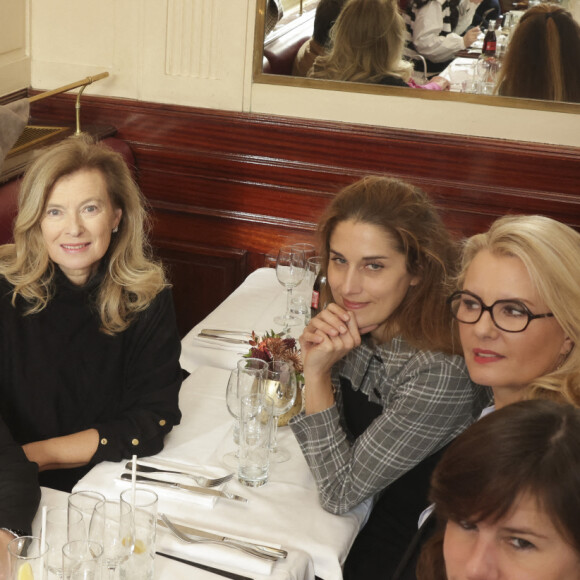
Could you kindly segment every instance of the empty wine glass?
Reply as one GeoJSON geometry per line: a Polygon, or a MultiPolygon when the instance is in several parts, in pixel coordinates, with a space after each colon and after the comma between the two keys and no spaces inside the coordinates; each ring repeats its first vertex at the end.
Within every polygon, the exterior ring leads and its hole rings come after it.
{"type": "Polygon", "coordinates": [[[103,569],[108,571],[108,580],[114,580],[119,576],[118,567],[130,557],[132,549],[131,530],[131,510],[128,504],[119,500],[113,501],[108,500],[97,505],[94,510],[89,529],[89,539],[101,544],[103,548],[103,569]]]}
{"type": "Polygon", "coordinates": [[[269,367],[264,384],[264,392],[273,400],[273,414],[275,418],[273,424],[271,440],[271,452],[270,461],[279,463],[287,461],[290,457],[290,453],[285,449],[278,448],[277,443],[277,436],[278,418],[282,415],[290,410],[294,404],[297,394],[297,381],[293,365],[289,362],[276,360],[269,363],[269,367]]]}
{"type": "Polygon", "coordinates": [[[293,246],[289,245],[280,248],[277,259],[276,266],[276,273],[278,281],[286,288],[287,294],[287,298],[286,311],[284,316],[275,316],[274,321],[286,328],[293,325],[300,324],[301,319],[291,315],[291,310],[292,290],[303,280],[305,273],[305,262],[304,251],[293,246]]]}
{"type": "Polygon", "coordinates": [[[237,469],[239,454],[239,437],[240,401],[243,396],[259,392],[263,392],[263,380],[265,379],[268,368],[268,363],[264,360],[248,357],[238,361],[236,369],[231,371],[226,390],[226,403],[228,410],[235,420],[233,434],[234,442],[236,445],[236,451],[226,453],[222,459],[225,465],[233,469],[237,469]]]}

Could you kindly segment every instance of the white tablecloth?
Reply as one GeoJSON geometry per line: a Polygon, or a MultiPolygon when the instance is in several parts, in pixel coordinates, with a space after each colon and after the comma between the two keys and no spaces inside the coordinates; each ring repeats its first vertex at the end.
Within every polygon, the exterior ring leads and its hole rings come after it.
{"type": "MultiPolygon", "coordinates": [[[[227,490],[248,498],[248,504],[219,499],[213,507],[193,502],[172,503],[160,499],[159,509],[196,527],[203,527],[234,535],[249,537],[281,545],[290,551],[289,560],[276,562],[271,575],[246,574],[261,580],[312,579],[314,574],[326,580],[341,579],[341,565],[369,509],[369,504],[363,504],[346,515],[338,516],[327,513],[319,505],[315,483],[291,430],[287,426],[279,429],[279,444],[289,450],[292,456],[289,462],[272,465],[268,484],[256,489],[244,487],[234,479],[228,485],[227,490]]],[[[232,434],[233,420],[226,409],[225,392],[229,371],[204,366],[196,368],[183,384],[180,396],[180,405],[183,415],[182,423],[167,436],[165,449],[159,454],[160,458],[206,466],[223,467],[221,459],[225,453],[234,449],[232,434]]],[[[78,483],[75,489],[96,489],[111,497],[116,497],[128,484],[116,480],[122,471],[123,463],[106,462],[97,466],[78,483]]],[[[164,574],[165,569],[175,565],[159,558],[160,564],[158,578],[180,578],[164,574]]],[[[193,578],[193,568],[182,565],[188,578],[193,578]]]]}
{"type": "MultiPolygon", "coordinates": [[[[286,291],[277,280],[274,268],[261,268],[250,274],[242,284],[220,305],[185,336],[182,341],[181,367],[190,372],[203,365],[227,369],[235,368],[237,360],[248,351],[249,346],[221,344],[217,342],[213,344],[199,340],[197,336],[202,328],[254,331],[261,336],[266,331],[272,330],[279,332],[283,328],[274,322],[274,317],[284,313],[286,306],[286,291]]],[[[291,327],[290,335],[298,338],[304,325],[291,327]]]]}

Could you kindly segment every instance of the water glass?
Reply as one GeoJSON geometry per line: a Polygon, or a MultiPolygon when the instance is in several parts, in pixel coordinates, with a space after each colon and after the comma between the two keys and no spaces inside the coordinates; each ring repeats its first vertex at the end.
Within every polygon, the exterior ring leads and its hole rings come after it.
{"type": "Polygon", "coordinates": [[[271,399],[262,393],[256,393],[242,398],[240,409],[240,445],[238,471],[238,480],[244,485],[252,487],[258,487],[267,483],[269,470],[271,433],[273,421],[273,403],[271,399]]]}
{"type": "Polygon", "coordinates": [[[89,539],[89,526],[96,506],[105,501],[104,495],[95,491],[80,491],[71,494],[68,499],[69,519],[70,517],[77,518],[72,514],[76,511],[81,513],[84,526],[84,537],[81,539],[89,539]]]}
{"type": "Polygon", "coordinates": [[[7,547],[10,564],[10,576],[11,580],[32,580],[36,578],[40,579],[46,577],[47,571],[47,560],[48,546],[46,542],[42,546],[40,538],[32,536],[21,536],[10,541],[7,547]]]}
{"type": "MultiPolygon", "coordinates": [[[[226,391],[226,402],[228,410],[235,419],[234,428],[234,443],[239,446],[239,437],[240,401],[243,396],[263,391],[263,382],[266,376],[268,369],[268,363],[260,359],[248,357],[239,360],[235,370],[231,372],[230,377],[226,391]]],[[[229,452],[224,455],[223,460],[224,464],[230,468],[237,469],[239,457],[239,449],[234,452],[229,452]]]]}
{"type": "Polygon", "coordinates": [[[64,545],[70,541],[85,539],[85,529],[83,519],[81,512],[72,507],[70,511],[66,508],[52,508],[47,510],[45,536],[49,548],[47,558],[50,577],[62,578],[63,574],[63,564],[62,549],[64,545]]]}
{"type": "Polygon", "coordinates": [[[127,489],[120,494],[121,502],[129,506],[131,522],[130,535],[131,556],[120,565],[120,578],[127,580],[137,579],[142,580],[152,580],[154,576],[154,568],[158,498],[157,494],[151,490],[139,489],[127,489]]]}
{"type": "Polygon", "coordinates": [[[63,580],[101,580],[102,577],[101,572],[103,548],[100,543],[88,540],[75,540],[64,545],[62,550],[63,566],[63,580]]]}

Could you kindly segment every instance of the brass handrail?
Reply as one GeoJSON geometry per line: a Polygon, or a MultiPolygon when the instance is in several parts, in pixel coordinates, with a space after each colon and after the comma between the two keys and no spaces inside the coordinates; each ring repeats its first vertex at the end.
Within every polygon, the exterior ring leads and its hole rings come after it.
{"type": "Polygon", "coordinates": [[[75,106],[76,118],[76,133],[77,135],[81,133],[80,126],[80,98],[86,86],[94,82],[109,76],[109,72],[104,72],[93,76],[89,76],[82,80],[64,86],[59,88],[44,92],[29,98],[30,103],[58,94],[80,87],[82,87],[80,91],[78,92],[75,106]]]}

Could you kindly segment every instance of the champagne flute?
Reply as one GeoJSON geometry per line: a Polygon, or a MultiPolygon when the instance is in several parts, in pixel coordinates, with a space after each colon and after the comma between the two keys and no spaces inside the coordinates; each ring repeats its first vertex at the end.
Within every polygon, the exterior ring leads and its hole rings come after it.
{"type": "MultiPolygon", "coordinates": [[[[233,434],[235,446],[239,445],[239,426],[241,399],[244,396],[263,392],[263,384],[268,368],[268,363],[262,359],[248,357],[241,359],[237,363],[237,368],[230,373],[230,378],[226,390],[226,403],[228,410],[235,420],[233,434]]],[[[235,452],[230,452],[225,454],[222,459],[226,466],[237,469],[239,455],[239,451],[237,448],[235,452]]]]}
{"type": "Polygon", "coordinates": [[[284,462],[290,459],[290,454],[288,450],[278,448],[277,443],[277,430],[279,417],[289,411],[294,404],[297,394],[297,384],[296,375],[292,364],[284,361],[275,360],[270,362],[264,385],[264,393],[271,398],[273,402],[273,410],[274,420],[272,429],[271,444],[271,452],[270,461],[279,463],[284,462]]]}
{"type": "Polygon", "coordinates": [[[303,280],[305,273],[305,264],[304,251],[287,244],[279,249],[276,265],[276,275],[279,282],[286,288],[287,294],[287,302],[285,316],[275,316],[274,321],[286,328],[293,325],[300,324],[301,320],[291,315],[291,310],[292,290],[303,280]]]}

